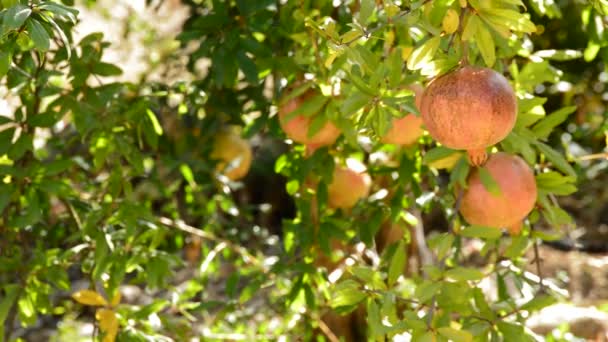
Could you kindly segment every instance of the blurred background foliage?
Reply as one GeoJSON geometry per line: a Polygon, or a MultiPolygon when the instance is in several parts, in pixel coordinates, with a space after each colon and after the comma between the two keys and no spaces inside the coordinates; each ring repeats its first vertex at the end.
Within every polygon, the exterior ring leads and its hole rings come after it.
{"type": "Polygon", "coordinates": [[[529,315],[566,298],[562,287],[574,294],[582,278],[600,288],[591,304],[608,312],[601,274],[585,269],[578,278],[545,268],[557,286],[539,284],[528,261],[540,240],[558,240],[558,247],[604,252],[608,243],[607,141],[608,59],[608,4],[604,1],[468,1],[470,8],[510,8],[517,16],[505,19],[514,35],[504,38],[501,25],[488,26],[489,41],[471,40],[471,62],[508,73],[520,98],[520,121],[514,133],[498,148],[521,155],[540,172],[554,171],[544,184],[546,199],[532,214],[523,236],[509,237],[487,229],[472,229],[455,218],[453,186],[465,178],[469,167],[459,153],[438,147],[427,134],[414,146],[400,147],[379,142],[393,118],[418,110],[408,85],[426,83],[430,77],[454,67],[463,55],[461,45],[452,43],[442,20],[449,9],[460,11],[460,1],[215,0],[181,1],[32,1],[2,0],[0,66],[1,83],[0,184],[0,341],[74,341],[299,340],[361,340],[399,337],[416,341],[523,340],[545,336],[547,341],[575,341],[576,322],[535,334],[524,324],[529,315]],[[308,86],[320,94],[300,111],[311,118],[313,132],[330,121],[343,132],[335,144],[312,151],[285,138],[276,112],[287,96],[306,91],[308,86]],[[350,210],[332,210],[326,202],[334,168],[354,161],[364,162],[373,180],[371,195],[350,210]],[[234,179],[218,170],[217,138],[228,131],[251,146],[251,166],[245,178],[234,179]],[[428,265],[428,252],[448,266],[428,265]],[[454,219],[464,235],[450,233],[454,219]],[[385,237],[397,225],[397,239],[385,237]],[[469,237],[480,244],[466,244],[469,237]]]}

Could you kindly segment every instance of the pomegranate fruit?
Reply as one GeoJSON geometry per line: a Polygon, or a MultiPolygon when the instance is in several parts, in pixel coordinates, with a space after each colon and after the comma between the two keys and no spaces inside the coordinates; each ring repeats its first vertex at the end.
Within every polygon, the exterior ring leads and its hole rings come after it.
{"type": "Polygon", "coordinates": [[[309,131],[312,121],[312,117],[301,115],[296,115],[292,117],[288,117],[289,114],[301,106],[303,102],[315,96],[316,91],[309,91],[301,96],[293,98],[285,102],[279,109],[278,113],[280,126],[289,138],[296,142],[304,144],[313,149],[333,144],[340,134],[340,130],[332,123],[328,120],[313,136],[309,135],[309,131]]]}
{"type": "MultiPolygon", "coordinates": [[[[390,127],[380,141],[387,144],[392,144],[406,146],[416,143],[423,134],[423,121],[421,117],[410,113],[401,118],[393,119],[390,127]]],[[[419,110],[420,108],[422,94],[424,90],[420,85],[415,84],[409,87],[415,92],[415,103],[419,110]]]]}
{"type": "Polygon", "coordinates": [[[483,164],[487,157],[484,149],[501,141],[510,133],[514,126],[517,114],[517,100],[513,90],[506,78],[492,69],[467,65],[437,78],[428,85],[422,96],[420,109],[425,127],[433,138],[445,146],[454,149],[467,150],[471,163],[476,166],[483,164]]]}
{"type": "Polygon", "coordinates": [[[350,165],[347,167],[336,166],[334,170],[332,182],[328,187],[328,206],[335,209],[339,208],[346,209],[351,208],[361,199],[369,195],[371,184],[371,177],[366,173],[363,165],[351,161],[350,165]]]}
{"type": "Polygon", "coordinates": [[[484,166],[500,188],[500,194],[491,194],[482,183],[478,169],[473,171],[468,180],[468,188],[464,191],[460,206],[460,212],[469,224],[508,229],[515,234],[521,229],[522,220],[533,210],[537,195],[537,188],[533,171],[522,158],[502,152],[491,155],[484,166]]]}
{"type": "Polygon", "coordinates": [[[216,168],[216,170],[224,175],[231,180],[237,180],[242,178],[248,173],[252,160],[252,151],[248,142],[235,133],[227,130],[221,132],[215,137],[211,158],[218,161],[216,168]]]}

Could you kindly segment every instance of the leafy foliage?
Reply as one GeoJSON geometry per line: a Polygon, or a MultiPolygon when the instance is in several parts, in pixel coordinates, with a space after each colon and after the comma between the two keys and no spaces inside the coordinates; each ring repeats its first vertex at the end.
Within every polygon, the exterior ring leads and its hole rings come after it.
{"type": "MultiPolygon", "coordinates": [[[[216,339],[240,337],[272,340],[281,335],[309,338],[322,329],[323,316],[329,312],[348,314],[364,307],[367,338],[377,340],[408,333],[415,341],[532,341],[524,325],[527,314],[551,304],[559,294],[525,273],[526,253],[541,238],[559,234],[572,220],[554,198],[574,193],[583,171],[572,155],[556,140],[577,109],[569,94],[555,107],[555,94],[542,94],[539,88],[557,87],[569,77],[560,68],[569,61],[608,60],[608,36],[602,26],[607,10],[603,0],[576,6],[588,40],[586,47],[558,48],[544,43],[542,22],[560,19],[566,14],[553,1],[329,1],[228,1],[218,0],[186,1],[192,12],[177,38],[181,45],[174,56],[185,56],[192,80],[173,84],[117,82],[111,77],[123,74],[120,67],[103,61],[109,44],[99,32],[75,41],[72,35],[79,13],[70,1],[1,1],[0,77],[7,94],[16,104],[12,113],[1,117],[0,146],[0,235],[0,340],[10,340],[13,328],[33,326],[40,316],[85,312],[87,306],[95,307],[94,317],[103,341],[183,340],[201,335],[216,339]],[[412,147],[390,146],[379,142],[394,120],[408,113],[420,115],[410,85],[424,84],[464,62],[486,66],[509,76],[519,103],[517,125],[510,135],[493,149],[520,155],[535,169],[539,193],[537,203],[520,236],[508,236],[493,228],[467,225],[457,216],[458,191],[464,187],[470,168],[462,152],[439,146],[426,134],[412,147]],[[329,120],[343,132],[337,143],[313,151],[294,143],[266,168],[250,169],[252,180],[233,181],[217,173],[211,154],[214,137],[227,126],[237,126],[245,138],[284,140],[276,114],[278,106],[314,87],[321,93],[291,114],[313,117],[311,135],[329,120]],[[326,202],[334,168],[352,158],[366,162],[374,183],[371,195],[349,210],[333,210],[326,202]],[[296,208],[294,217],[283,216],[276,226],[260,224],[264,206],[241,200],[248,183],[280,177],[296,208]],[[411,269],[417,237],[413,227],[423,225],[422,215],[437,207],[451,220],[448,229],[427,239],[432,258],[411,269]],[[128,283],[142,287],[154,297],[146,303],[122,302],[119,289],[128,283]],[[467,266],[461,247],[466,239],[481,240],[482,267],[467,266]],[[382,251],[378,251],[376,237],[388,224],[404,227],[398,238],[382,251]],[[491,301],[480,285],[491,278],[497,281],[496,299],[491,301]],[[543,295],[527,301],[507,289],[507,282],[521,294],[529,289],[543,295]],[[543,220],[553,229],[548,233],[537,232],[534,225],[543,220]],[[88,289],[73,289],[77,278],[86,278],[88,289]],[[188,273],[180,284],[174,283],[183,269],[188,273]],[[196,68],[203,61],[209,65],[203,73],[196,68]],[[244,309],[263,305],[263,312],[244,309]]],[[[482,181],[491,193],[501,194],[494,179],[481,168],[482,181]]],[[[592,134],[602,135],[608,125],[604,119],[592,134]]]]}

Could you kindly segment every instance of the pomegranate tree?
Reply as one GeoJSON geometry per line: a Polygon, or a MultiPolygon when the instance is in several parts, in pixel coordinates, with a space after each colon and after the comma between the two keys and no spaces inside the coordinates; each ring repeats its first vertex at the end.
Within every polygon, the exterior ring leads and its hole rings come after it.
{"type": "Polygon", "coordinates": [[[467,151],[471,163],[476,166],[483,164],[487,157],[485,149],[501,141],[510,133],[514,126],[517,114],[517,99],[511,86],[504,76],[489,68],[467,65],[439,77],[430,83],[422,96],[420,109],[425,126],[431,136],[446,147],[467,151]]]}
{"type": "Polygon", "coordinates": [[[521,228],[522,220],[533,210],[537,196],[537,188],[533,171],[524,160],[519,157],[502,152],[491,154],[484,167],[499,186],[499,193],[491,193],[482,182],[479,168],[473,171],[468,180],[468,186],[461,199],[460,212],[469,224],[500,228],[508,228],[511,233],[518,233],[521,228]]]}

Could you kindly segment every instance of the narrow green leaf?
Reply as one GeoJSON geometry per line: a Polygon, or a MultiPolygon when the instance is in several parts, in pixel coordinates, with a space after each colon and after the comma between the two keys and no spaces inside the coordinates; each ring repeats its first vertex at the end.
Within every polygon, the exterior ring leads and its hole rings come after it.
{"type": "Polygon", "coordinates": [[[501,230],[493,227],[487,227],[481,226],[474,225],[463,228],[460,232],[462,236],[474,238],[480,238],[494,240],[500,238],[502,234],[501,230]]]}
{"type": "Polygon", "coordinates": [[[559,61],[565,61],[569,60],[576,59],[583,57],[583,53],[581,51],[569,49],[560,50],[552,49],[547,50],[539,50],[533,53],[532,56],[559,61]]]}
{"type": "Polygon", "coordinates": [[[112,64],[103,62],[101,62],[93,64],[91,72],[94,74],[102,76],[115,76],[120,75],[122,74],[122,70],[117,66],[112,64]]]}
{"type": "Polygon", "coordinates": [[[453,328],[447,327],[441,327],[437,329],[440,335],[454,342],[473,342],[473,336],[470,332],[463,330],[458,330],[453,328]]]}
{"type": "Polygon", "coordinates": [[[448,157],[455,153],[459,153],[459,151],[451,149],[446,147],[440,146],[439,146],[430,150],[425,153],[422,160],[423,164],[428,165],[432,163],[448,157]]]}
{"type": "Polygon", "coordinates": [[[3,297],[0,301],[0,326],[3,326],[10,310],[10,309],[14,303],[19,292],[19,286],[15,284],[8,284],[4,286],[4,293],[3,297]]]}
{"type": "Polygon", "coordinates": [[[407,65],[408,69],[413,70],[417,70],[422,68],[433,59],[441,41],[439,35],[428,40],[423,44],[413,51],[408,60],[407,65]]]}
{"type": "Polygon", "coordinates": [[[312,116],[320,111],[325,105],[329,100],[329,98],[324,96],[320,94],[318,94],[313,97],[309,99],[305,102],[299,107],[285,116],[285,120],[289,121],[290,120],[299,115],[304,115],[302,116],[308,117],[312,116]]]}
{"type": "Polygon", "coordinates": [[[534,143],[542,154],[543,153],[546,156],[548,160],[552,162],[556,168],[568,175],[576,178],[576,172],[563,156],[548,145],[538,141],[534,143]]]}
{"type": "Polygon", "coordinates": [[[547,139],[553,129],[565,121],[571,113],[575,112],[578,106],[567,106],[569,107],[564,107],[548,115],[532,127],[532,130],[537,137],[542,140],[547,139]]]}
{"type": "Polygon", "coordinates": [[[480,271],[476,269],[472,268],[460,267],[456,267],[445,272],[445,276],[454,280],[459,281],[476,281],[480,280],[484,278],[484,274],[480,271]]]}
{"type": "Polygon", "coordinates": [[[38,6],[38,8],[52,12],[55,15],[68,20],[75,24],[77,23],[77,17],[79,13],[77,9],[70,7],[64,5],[59,3],[47,1],[38,6]]]}
{"type": "Polygon", "coordinates": [[[154,112],[149,109],[146,109],[147,118],[149,119],[153,126],[154,130],[155,133],[160,136],[161,135],[163,134],[163,129],[154,112]]]}
{"type": "Polygon", "coordinates": [[[352,306],[358,304],[366,298],[366,294],[361,290],[357,287],[351,286],[341,287],[337,286],[335,290],[334,295],[331,302],[331,306],[334,308],[345,306],[352,306]]]}
{"type": "Polygon", "coordinates": [[[375,7],[375,0],[361,0],[360,3],[360,8],[359,12],[358,17],[359,22],[363,25],[366,25],[369,18],[372,14],[375,7]]]}
{"type": "Polygon", "coordinates": [[[479,25],[475,34],[475,39],[478,47],[486,65],[489,67],[493,66],[496,60],[495,49],[495,44],[492,35],[488,29],[486,25],[479,25]]]}
{"type": "Polygon", "coordinates": [[[470,170],[470,166],[466,158],[461,158],[456,164],[452,170],[450,177],[450,183],[453,185],[457,185],[463,188],[467,189],[467,183],[466,181],[470,170]]]}
{"type": "Polygon", "coordinates": [[[506,9],[502,9],[493,7],[491,8],[485,8],[482,10],[480,15],[486,20],[499,25],[508,27],[510,30],[518,32],[532,33],[536,31],[536,26],[523,14],[519,12],[512,10],[506,9]]]}
{"type": "Polygon", "coordinates": [[[462,34],[462,39],[463,41],[467,41],[471,40],[471,38],[475,37],[477,30],[478,30],[482,23],[478,16],[476,15],[471,15],[467,21],[466,25],[462,34]]]}
{"type": "Polygon", "coordinates": [[[44,52],[48,50],[50,46],[50,38],[47,32],[41,23],[34,19],[27,20],[27,29],[30,35],[30,37],[34,43],[35,48],[42,52],[44,52]]]}
{"type": "Polygon", "coordinates": [[[9,8],[4,16],[3,26],[5,31],[8,30],[15,30],[20,28],[30,16],[32,12],[31,8],[27,6],[20,4],[15,5],[9,8]]]}
{"type": "Polygon", "coordinates": [[[254,61],[243,51],[239,50],[236,55],[239,67],[242,71],[246,78],[248,82],[253,83],[257,83],[259,80],[257,67],[254,61]]]}
{"type": "Polygon", "coordinates": [[[394,285],[397,280],[403,273],[407,259],[405,247],[405,242],[401,239],[391,259],[388,272],[388,286],[391,287],[394,285]]]}
{"type": "Polygon", "coordinates": [[[10,52],[6,51],[2,51],[1,53],[0,51],[0,78],[4,77],[7,74],[11,64],[12,59],[12,55],[10,52]]]}
{"type": "Polygon", "coordinates": [[[496,196],[500,196],[502,192],[499,185],[495,180],[487,169],[483,167],[482,167],[478,169],[478,170],[480,178],[481,181],[486,190],[490,192],[492,195],[496,196]]]}

